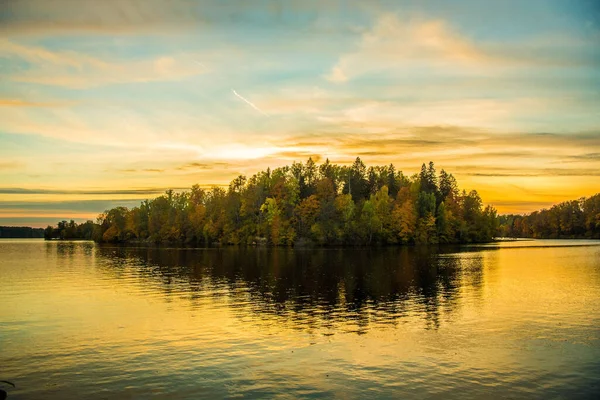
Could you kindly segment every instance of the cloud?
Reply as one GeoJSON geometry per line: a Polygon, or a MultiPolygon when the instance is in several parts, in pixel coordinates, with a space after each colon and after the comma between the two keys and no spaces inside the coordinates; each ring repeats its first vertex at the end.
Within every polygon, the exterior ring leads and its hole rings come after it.
{"type": "Polygon", "coordinates": [[[269,158],[280,159],[295,161],[302,161],[307,160],[311,157],[314,162],[319,162],[323,159],[322,155],[314,152],[306,151],[279,151],[281,152],[276,152],[269,155],[269,158]]]}
{"type": "Polygon", "coordinates": [[[596,153],[588,153],[573,155],[568,156],[567,158],[577,161],[600,161],[600,152],[596,153]]]}
{"type": "MultiPolygon", "coordinates": [[[[226,2],[217,2],[202,0],[119,0],[100,1],[92,0],[5,0],[0,3],[0,33],[6,35],[91,34],[154,34],[158,30],[175,33],[213,27],[245,27],[249,29],[269,29],[275,26],[291,28],[309,28],[324,32],[335,30],[346,32],[354,27],[350,24],[345,24],[328,17],[344,11],[350,2],[341,3],[336,0],[322,0],[317,3],[298,0],[266,2],[248,2],[244,1],[226,2]]],[[[362,6],[361,2],[351,1],[357,5],[362,6]]]]}
{"type": "MultiPolygon", "coordinates": [[[[173,165],[173,161],[169,160],[163,168],[152,168],[148,167],[144,168],[129,168],[116,170],[119,172],[126,173],[142,173],[146,172],[153,173],[171,173],[177,171],[193,171],[204,170],[227,169],[232,167],[235,165],[225,162],[210,161],[206,162],[191,162],[181,165],[173,165]]],[[[164,160],[161,164],[165,164],[164,160]]]]}
{"type": "Polygon", "coordinates": [[[351,132],[340,132],[324,136],[317,133],[313,134],[292,136],[272,143],[277,146],[293,148],[296,154],[318,154],[340,162],[350,162],[357,156],[363,157],[370,163],[391,163],[414,170],[423,162],[433,161],[438,165],[462,176],[483,177],[585,176],[592,177],[600,176],[600,161],[594,158],[594,153],[584,153],[593,149],[600,149],[600,135],[596,132],[587,132],[556,134],[550,133],[530,133],[510,132],[506,133],[481,129],[450,126],[423,126],[421,127],[403,127],[377,134],[359,134],[351,132]],[[574,154],[591,154],[575,168],[557,168],[557,164],[574,154]],[[466,165],[464,160],[469,160],[473,164],[466,165]],[[505,167],[509,163],[512,167],[505,167]]]}
{"type": "Polygon", "coordinates": [[[399,14],[384,13],[377,18],[372,27],[362,34],[354,50],[342,55],[325,75],[326,79],[334,83],[344,83],[368,74],[378,78],[382,73],[394,72],[396,77],[444,74],[454,76],[481,76],[487,79],[501,70],[509,68],[530,68],[575,67],[598,68],[598,50],[594,40],[585,39],[568,33],[559,35],[539,35],[521,38],[518,43],[475,39],[460,32],[445,20],[420,18],[400,18],[399,14]]]}
{"type": "MultiPolygon", "coordinates": [[[[107,149],[131,150],[127,156],[137,160],[151,156],[153,160],[175,155],[189,159],[205,153],[213,143],[228,142],[233,128],[218,118],[197,111],[190,107],[176,103],[160,102],[156,105],[139,104],[115,101],[101,101],[101,99],[89,99],[76,106],[52,108],[0,107],[0,119],[2,123],[2,131],[14,135],[33,135],[56,139],[55,145],[62,144],[56,141],[85,144],[91,146],[88,150],[107,149]],[[206,139],[206,132],[218,132],[218,141],[206,139]]],[[[105,152],[107,156],[114,157],[114,153],[105,152]]]]}
{"type": "Polygon", "coordinates": [[[160,26],[169,27],[175,29],[188,28],[202,20],[200,3],[181,0],[172,1],[167,4],[159,0],[146,0],[142,1],[130,0],[98,2],[93,0],[81,0],[77,1],[63,0],[48,1],[38,0],[8,0],[0,3],[1,31],[7,34],[38,34],[78,32],[107,33],[150,32],[160,26]]]}
{"type": "Polygon", "coordinates": [[[328,80],[338,83],[344,82],[367,73],[375,73],[392,69],[402,70],[408,67],[414,67],[416,63],[427,62],[429,66],[443,67],[449,64],[469,66],[477,65],[490,60],[489,56],[468,39],[460,35],[449,27],[447,23],[441,20],[417,20],[401,21],[396,14],[384,14],[379,17],[372,28],[362,35],[356,50],[342,56],[326,76],[328,80]]]}
{"type": "Polygon", "coordinates": [[[429,126],[403,126],[399,124],[379,133],[340,131],[334,134],[329,131],[303,135],[290,136],[273,143],[281,146],[335,148],[346,150],[375,150],[398,151],[404,149],[411,149],[434,150],[438,148],[448,149],[473,147],[482,150],[489,151],[494,157],[498,155],[507,156],[511,154],[528,157],[532,154],[545,154],[539,149],[551,149],[558,151],[557,155],[561,155],[560,151],[567,151],[567,155],[587,150],[600,148],[600,132],[594,131],[587,131],[571,133],[547,133],[505,132],[489,129],[458,126],[437,125],[429,126]]]}
{"type": "MultiPolygon", "coordinates": [[[[515,168],[510,172],[462,172],[461,174],[465,176],[494,177],[538,177],[543,176],[547,177],[552,176],[575,176],[600,177],[600,172],[596,169],[562,169],[552,168],[535,169],[530,172],[523,172],[523,169],[519,168],[515,168]]],[[[497,171],[499,167],[495,167],[490,170],[497,171]]],[[[471,166],[470,170],[479,168],[471,166]]]]}
{"type": "Polygon", "coordinates": [[[502,210],[502,214],[519,214],[535,210],[539,210],[544,208],[548,208],[558,203],[557,201],[529,201],[509,200],[504,201],[495,201],[491,203],[495,208],[502,210]]]}
{"type": "Polygon", "coordinates": [[[336,83],[345,82],[349,79],[348,78],[344,72],[341,65],[337,65],[332,68],[332,69],[331,73],[325,77],[330,81],[336,83]]]}
{"type": "MultiPolygon", "coordinates": [[[[345,110],[371,102],[374,95],[366,91],[362,92],[344,91],[339,88],[329,89],[319,85],[315,85],[311,83],[304,84],[292,84],[269,88],[268,92],[261,93],[260,103],[262,107],[269,110],[269,114],[293,119],[296,126],[301,118],[306,123],[325,125],[322,119],[337,116],[343,118],[341,113],[345,110]]],[[[380,91],[378,94],[384,96],[380,91]]]]}
{"type": "Polygon", "coordinates": [[[97,190],[67,190],[55,189],[33,188],[22,188],[0,187],[0,194],[49,194],[72,195],[74,194],[79,195],[150,195],[163,194],[167,189],[180,190],[187,189],[185,188],[162,187],[158,188],[129,189],[115,190],[105,190],[101,189],[97,190]]]}
{"type": "Polygon", "coordinates": [[[33,101],[21,99],[14,99],[0,98],[0,107],[67,107],[78,103],[74,101],[55,100],[49,101],[33,101]]]}
{"type": "Polygon", "coordinates": [[[12,161],[8,160],[10,161],[0,161],[0,171],[5,170],[14,170],[19,169],[25,166],[25,164],[21,162],[17,161],[12,161]]]}
{"type": "Polygon", "coordinates": [[[65,201],[24,201],[18,202],[0,201],[0,213],[26,212],[26,211],[43,213],[44,212],[69,211],[74,213],[89,212],[95,212],[99,213],[103,211],[117,206],[134,207],[140,204],[140,199],[119,199],[117,200],[87,200],[65,201]]]}
{"type": "Polygon", "coordinates": [[[589,119],[592,103],[578,104],[564,98],[504,96],[462,96],[446,95],[433,97],[407,91],[407,99],[397,98],[385,99],[388,95],[374,94],[374,98],[369,98],[370,89],[365,87],[363,100],[348,101],[337,104],[332,100],[311,114],[321,129],[330,127],[332,132],[342,130],[361,132],[380,133],[407,126],[455,126],[502,130],[511,130],[522,129],[524,119],[533,121],[527,124],[530,130],[538,130],[554,128],[558,126],[568,125],[570,129],[584,130],[596,125],[593,117],[589,119]],[[563,110],[560,116],[548,116],[548,109],[554,108],[563,110]]]}
{"type": "Polygon", "coordinates": [[[106,60],[83,53],[71,51],[52,51],[40,46],[24,45],[4,38],[0,40],[0,51],[4,56],[25,61],[29,64],[29,68],[6,74],[7,78],[13,81],[65,87],[75,89],[80,89],[122,83],[136,83],[158,81],[175,81],[208,72],[206,68],[200,68],[194,61],[199,55],[192,53],[181,53],[137,60],[113,59],[106,60]]]}
{"type": "Polygon", "coordinates": [[[232,164],[225,162],[217,162],[205,163],[195,162],[191,162],[186,164],[178,166],[174,169],[179,170],[206,170],[220,168],[227,168],[232,167],[232,164]]]}
{"type": "Polygon", "coordinates": [[[3,131],[15,134],[38,135],[64,141],[114,147],[122,147],[135,144],[144,143],[142,139],[147,138],[156,130],[149,122],[149,118],[143,118],[138,114],[130,110],[108,104],[98,107],[83,106],[79,107],[51,108],[4,107],[0,108],[0,118],[3,124],[3,131]],[[110,113],[111,119],[105,116],[110,113]]]}

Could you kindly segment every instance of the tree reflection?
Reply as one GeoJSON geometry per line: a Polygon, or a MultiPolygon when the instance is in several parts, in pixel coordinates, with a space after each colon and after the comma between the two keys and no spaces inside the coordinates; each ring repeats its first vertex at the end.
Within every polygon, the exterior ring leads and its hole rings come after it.
{"type": "Polygon", "coordinates": [[[159,285],[167,297],[173,293],[188,292],[192,302],[203,296],[229,296],[231,307],[238,307],[241,315],[249,311],[260,317],[277,317],[281,322],[300,329],[311,329],[317,327],[341,327],[359,334],[366,332],[372,324],[397,324],[404,318],[422,318],[427,329],[438,329],[444,320],[449,320],[460,306],[461,288],[466,285],[475,287],[483,285],[483,257],[465,257],[465,251],[456,253],[454,248],[439,249],[430,247],[363,249],[326,249],[236,248],[186,249],[115,247],[99,246],[97,251],[106,272],[113,273],[123,266],[134,269],[136,274],[159,285]]]}

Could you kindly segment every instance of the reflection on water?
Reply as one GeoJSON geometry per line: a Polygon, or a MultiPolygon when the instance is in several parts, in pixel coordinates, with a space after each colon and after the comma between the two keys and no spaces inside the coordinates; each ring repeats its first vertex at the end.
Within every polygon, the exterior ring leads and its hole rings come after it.
{"type": "Polygon", "coordinates": [[[150,281],[160,282],[165,295],[189,291],[189,301],[196,306],[200,305],[203,292],[229,296],[232,302],[259,317],[279,317],[278,322],[294,328],[334,327],[364,333],[371,324],[394,324],[403,317],[418,316],[427,321],[426,328],[438,328],[441,319],[450,319],[458,305],[459,289],[478,291],[482,286],[483,258],[481,254],[464,253],[460,256],[442,257],[427,248],[415,249],[410,248],[366,250],[342,249],[293,250],[283,249],[210,249],[102,248],[96,254],[101,259],[106,259],[104,272],[119,276],[124,270],[114,268],[115,265],[134,268],[139,276],[150,281]]]}
{"type": "Polygon", "coordinates": [[[132,398],[162,397],[175,398],[271,397],[414,398],[549,397],[592,398],[599,393],[600,374],[600,242],[535,241],[466,247],[354,249],[171,249],[98,246],[90,242],[20,241],[0,241],[0,270],[6,287],[1,293],[0,378],[16,382],[9,399],[132,398]]]}

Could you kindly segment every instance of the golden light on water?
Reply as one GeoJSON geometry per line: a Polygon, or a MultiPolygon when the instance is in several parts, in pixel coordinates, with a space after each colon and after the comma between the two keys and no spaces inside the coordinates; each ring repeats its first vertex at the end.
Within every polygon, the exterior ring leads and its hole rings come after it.
{"type": "Polygon", "coordinates": [[[290,393],[300,389],[343,396],[371,391],[378,394],[409,390],[431,393],[440,391],[453,398],[455,391],[496,390],[535,393],[528,383],[533,375],[548,388],[578,388],[586,374],[565,376],[563,372],[589,365],[597,352],[593,310],[598,301],[597,245],[562,247],[551,241],[508,243],[434,254],[413,249],[386,249],[374,254],[366,250],[323,250],[301,253],[284,250],[196,249],[128,249],[95,245],[87,242],[4,241],[0,243],[0,262],[4,277],[12,283],[0,296],[13,305],[0,310],[0,318],[7,326],[3,356],[7,373],[20,375],[24,394],[43,390],[49,398],[69,398],[73,394],[99,386],[123,394],[155,392],[185,397],[186,390],[206,390],[216,396],[252,393],[268,388],[290,393]],[[55,377],[56,385],[37,374],[42,371],[55,377]],[[13,360],[39,360],[26,366],[13,360]]]}

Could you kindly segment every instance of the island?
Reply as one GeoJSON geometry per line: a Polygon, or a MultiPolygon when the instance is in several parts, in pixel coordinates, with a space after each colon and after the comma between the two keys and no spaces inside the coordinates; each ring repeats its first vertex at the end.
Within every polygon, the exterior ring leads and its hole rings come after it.
{"type": "Polygon", "coordinates": [[[310,157],[306,163],[295,162],[291,165],[259,172],[249,178],[241,175],[231,181],[227,189],[215,186],[207,190],[196,184],[188,191],[177,192],[170,190],[155,199],[142,201],[138,208],[115,207],[99,215],[96,222],[90,221],[80,224],[64,221],[45,229],[45,239],[92,239],[97,242],[128,243],[161,243],[295,246],[314,245],[353,245],[357,246],[489,242],[495,237],[574,238],[600,238],[600,195],[559,204],[550,209],[525,215],[499,215],[492,205],[484,206],[476,190],[461,191],[453,175],[442,169],[437,175],[434,163],[423,164],[420,173],[407,177],[392,165],[367,167],[358,156],[351,166],[331,164],[328,160],[318,166],[310,157]]]}

